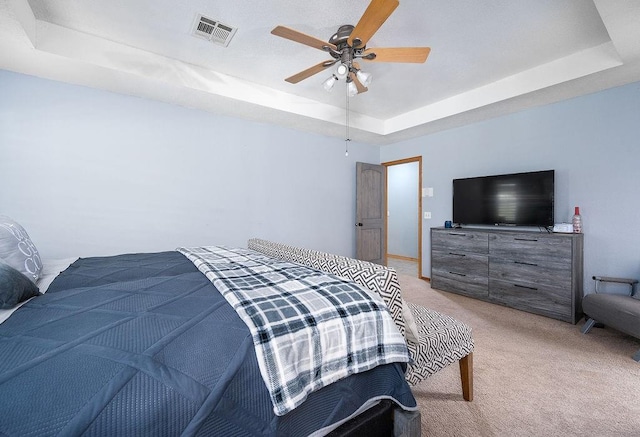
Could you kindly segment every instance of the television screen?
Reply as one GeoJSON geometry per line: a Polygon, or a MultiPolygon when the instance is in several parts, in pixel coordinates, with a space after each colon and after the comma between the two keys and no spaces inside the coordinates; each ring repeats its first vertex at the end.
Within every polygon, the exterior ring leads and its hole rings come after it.
{"type": "Polygon", "coordinates": [[[552,226],[554,222],[554,170],[457,179],[453,179],[453,220],[456,224],[479,225],[537,226],[542,227],[552,226]]]}

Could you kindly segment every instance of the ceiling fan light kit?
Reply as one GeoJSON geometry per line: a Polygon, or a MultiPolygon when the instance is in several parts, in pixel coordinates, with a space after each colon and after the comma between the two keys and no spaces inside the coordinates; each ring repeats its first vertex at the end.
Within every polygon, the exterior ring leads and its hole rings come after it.
{"type": "Polygon", "coordinates": [[[323,86],[326,91],[331,92],[333,89],[336,82],[340,79],[346,79],[347,87],[347,91],[350,97],[354,97],[359,93],[359,89],[354,82],[351,76],[355,74],[357,79],[366,87],[371,81],[371,74],[363,72],[358,68],[357,63],[350,62],[348,63],[340,63],[336,68],[335,72],[328,79],[323,82],[323,86]]]}

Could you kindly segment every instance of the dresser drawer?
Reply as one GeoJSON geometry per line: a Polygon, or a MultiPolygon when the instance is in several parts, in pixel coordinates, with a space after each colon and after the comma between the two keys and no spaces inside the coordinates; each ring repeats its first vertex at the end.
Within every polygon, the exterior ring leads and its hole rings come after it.
{"type": "Polygon", "coordinates": [[[489,236],[489,252],[492,257],[501,258],[544,266],[552,267],[560,264],[563,268],[571,269],[572,251],[572,242],[571,238],[563,238],[556,235],[549,235],[530,233],[494,233],[489,236]]]}
{"type": "Polygon", "coordinates": [[[538,286],[542,286],[557,287],[567,289],[571,289],[572,283],[572,271],[570,262],[537,262],[513,260],[505,258],[498,258],[494,256],[489,256],[489,275],[491,278],[509,281],[509,282],[534,284],[538,286]]]}
{"type": "Polygon", "coordinates": [[[456,251],[471,252],[483,254],[488,253],[488,234],[484,233],[469,231],[443,230],[433,230],[431,234],[431,243],[432,249],[442,251],[456,251]]]}
{"type": "Polygon", "coordinates": [[[460,277],[446,272],[442,274],[432,273],[431,284],[432,289],[456,293],[464,295],[469,297],[487,299],[489,295],[488,290],[488,282],[487,278],[481,278],[477,277],[473,278],[467,277],[460,277]],[[476,279],[474,281],[470,279],[476,279]]]}
{"type": "Polygon", "coordinates": [[[452,274],[471,276],[482,276],[486,278],[488,274],[488,256],[484,255],[478,255],[464,252],[444,251],[438,251],[434,250],[432,253],[432,268],[438,271],[446,271],[452,274]]]}
{"type": "Polygon", "coordinates": [[[460,253],[432,251],[432,263],[431,288],[459,293],[474,297],[488,297],[488,257],[485,255],[479,255],[460,253]]]}
{"type": "Polygon", "coordinates": [[[573,323],[572,310],[572,297],[570,291],[556,287],[537,286],[533,284],[527,286],[491,278],[489,281],[490,295],[490,300],[510,307],[546,316],[573,323]]]}

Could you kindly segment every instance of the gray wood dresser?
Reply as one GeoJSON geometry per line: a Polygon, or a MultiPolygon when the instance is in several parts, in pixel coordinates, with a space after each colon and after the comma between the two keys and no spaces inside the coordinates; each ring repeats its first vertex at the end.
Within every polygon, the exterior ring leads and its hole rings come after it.
{"type": "Polygon", "coordinates": [[[431,228],[431,286],[435,289],[452,292],[525,311],[550,317],[575,324],[582,318],[581,300],[583,291],[583,234],[559,234],[536,232],[466,228],[459,229],[431,228]]]}

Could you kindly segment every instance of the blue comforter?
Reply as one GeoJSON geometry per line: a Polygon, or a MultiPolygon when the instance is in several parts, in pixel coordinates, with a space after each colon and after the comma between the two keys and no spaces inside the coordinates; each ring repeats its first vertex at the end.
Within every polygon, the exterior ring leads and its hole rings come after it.
{"type": "Polygon", "coordinates": [[[260,374],[249,330],[209,280],[185,257],[176,251],[153,254],[135,254],[78,260],[54,281],[45,295],[31,300],[0,326],[0,435],[14,436],[33,435],[244,435],[303,436],[348,417],[370,398],[392,398],[405,407],[415,407],[415,401],[404,379],[402,365],[397,363],[381,366],[339,381],[311,394],[301,406],[283,416],[275,416],[268,392],[260,374]]]}

